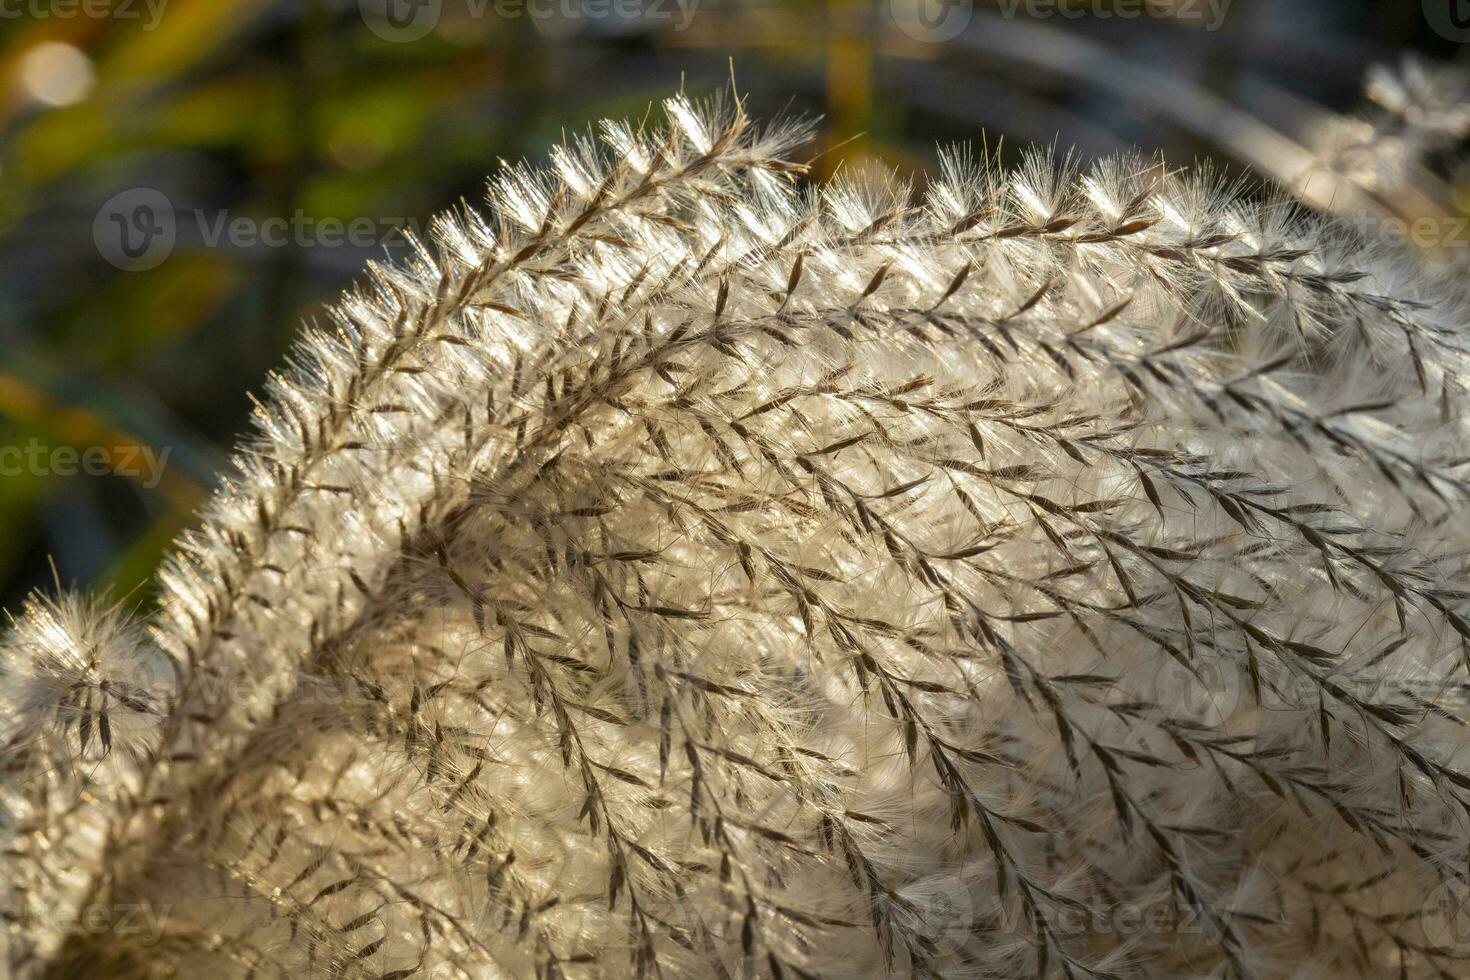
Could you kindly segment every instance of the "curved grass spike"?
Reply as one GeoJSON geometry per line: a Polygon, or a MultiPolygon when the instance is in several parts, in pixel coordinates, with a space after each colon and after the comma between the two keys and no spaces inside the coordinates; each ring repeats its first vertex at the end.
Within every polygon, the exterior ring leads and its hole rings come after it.
{"type": "Polygon", "coordinates": [[[5,640],[4,882],[8,976],[1145,977],[1456,976],[1469,954],[1450,912],[1467,885],[1466,681],[1470,663],[1464,301],[1411,255],[1318,217],[1137,158],[1059,165],[1038,153],[1012,173],[957,151],[922,197],[892,178],[801,189],[785,156],[802,131],[755,129],[736,100],[702,107],[674,99],[662,130],[605,123],[600,138],[554,150],[549,171],[512,170],[492,186],[490,213],[446,215],[405,267],[379,267],[306,338],[259,412],[259,433],[160,579],[162,612],[146,635],[115,610],[73,599],[35,600],[5,640]]]}

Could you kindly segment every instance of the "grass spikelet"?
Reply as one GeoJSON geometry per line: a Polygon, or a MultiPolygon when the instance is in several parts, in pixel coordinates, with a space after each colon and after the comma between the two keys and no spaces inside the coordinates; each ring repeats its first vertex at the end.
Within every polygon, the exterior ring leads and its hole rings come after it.
{"type": "Polygon", "coordinates": [[[1319,218],[1137,157],[1058,166],[1039,152],[1015,173],[957,151],[921,196],[894,179],[797,186],[799,129],[758,130],[737,101],[700,107],[675,99],[665,129],[615,123],[491,184],[489,212],[447,215],[406,266],[375,268],[269,384],[255,439],[160,579],[162,611],[146,632],[71,598],[31,608],[6,642],[5,887],[28,901],[7,932],[11,976],[429,977],[1234,977],[1455,975],[1465,954],[1435,916],[1467,869],[1466,671],[1470,669],[1464,304],[1405,255],[1319,218]],[[80,909],[154,909],[158,930],[81,929],[80,909]],[[159,692],[128,678],[142,664],[169,665],[159,692]]]}

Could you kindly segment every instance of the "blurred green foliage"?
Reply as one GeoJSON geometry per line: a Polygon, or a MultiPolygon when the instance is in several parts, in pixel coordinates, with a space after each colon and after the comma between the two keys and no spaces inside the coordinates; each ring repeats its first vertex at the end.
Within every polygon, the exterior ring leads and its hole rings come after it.
{"type": "MultiPolygon", "coordinates": [[[[0,571],[6,607],[51,576],[51,556],[62,581],[104,587],[146,602],[145,582],[247,426],[248,392],[282,359],[296,328],[351,282],[366,260],[402,249],[393,227],[418,222],[461,199],[477,204],[485,178],[503,158],[540,157],[550,142],[603,116],[637,115],[681,84],[695,93],[719,90],[734,76],[755,115],[825,114],[818,169],[823,174],[876,157],[920,178],[934,160],[934,142],[1010,135],[1103,151],[1144,139],[1188,156],[1213,152],[1207,141],[1162,127],[1146,107],[1122,105],[1078,86],[979,59],[961,46],[917,42],[894,28],[892,0],[638,0],[639,17],[505,17],[493,0],[444,0],[436,29],[410,43],[374,31],[372,0],[7,0],[0,4],[0,251],[0,446],[167,447],[166,475],[155,487],[126,476],[67,475],[24,467],[0,476],[0,571]],[[179,243],[162,263],[143,272],[110,265],[95,239],[100,210],[117,193],[142,186],[163,192],[174,207],[179,243]],[[216,221],[297,216],[312,221],[370,219],[382,242],[332,245],[307,237],[283,247],[203,240],[216,221]]],[[[1227,28],[1209,38],[1183,24],[1048,23],[1227,93],[1245,77],[1300,76],[1283,36],[1315,51],[1311,98],[1350,103],[1362,65],[1390,45],[1412,44],[1425,33],[1412,11],[1397,15],[1369,2],[1291,2],[1321,15],[1314,32],[1276,25],[1271,0],[1234,0],[1227,28]]],[[[994,1],[975,4],[978,19],[997,15],[994,1]]]]}

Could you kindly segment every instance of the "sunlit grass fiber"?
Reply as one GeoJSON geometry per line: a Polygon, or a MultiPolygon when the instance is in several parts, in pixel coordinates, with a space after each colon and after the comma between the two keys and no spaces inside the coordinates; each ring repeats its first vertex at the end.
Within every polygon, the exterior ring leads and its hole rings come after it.
{"type": "Polygon", "coordinates": [[[21,977],[1360,977],[1460,975],[1466,950],[1435,916],[1467,873],[1467,561],[1464,301],[1399,248],[1146,158],[1081,166],[1036,155],[1014,172],[957,151],[922,195],[894,180],[797,184],[799,128],[759,129],[733,100],[701,108],[675,98],[659,131],[614,124],[494,183],[487,212],[446,215],[407,266],[374,268],[270,382],[255,437],[160,579],[161,611],[145,632],[101,604],[36,599],[5,640],[3,827],[9,975],[21,977]],[[152,909],[158,930],[122,929],[122,908],[152,909]]]}

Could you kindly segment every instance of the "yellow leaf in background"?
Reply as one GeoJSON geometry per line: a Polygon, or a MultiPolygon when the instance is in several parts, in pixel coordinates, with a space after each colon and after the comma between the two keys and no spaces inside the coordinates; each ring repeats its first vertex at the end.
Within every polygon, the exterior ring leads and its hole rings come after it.
{"type": "Polygon", "coordinates": [[[209,0],[204,2],[170,4],[151,30],[130,32],[99,59],[100,77],[115,84],[160,84],[209,57],[219,43],[234,34],[248,29],[256,16],[273,6],[268,0],[209,0]]]}
{"type": "MultiPolygon", "coordinates": [[[[113,337],[108,346],[114,355],[130,360],[169,344],[195,330],[236,293],[245,277],[245,270],[213,251],[195,254],[176,254],[153,271],[117,276],[108,284],[104,301],[92,304],[91,311],[115,311],[109,322],[113,337]]],[[[180,216],[180,222],[191,221],[192,216],[180,216]]]]}
{"type": "Polygon", "coordinates": [[[14,143],[12,176],[32,184],[43,183],[81,167],[90,161],[115,150],[113,123],[104,107],[94,101],[50,112],[38,118],[23,130],[14,143]]]}
{"type": "Polygon", "coordinates": [[[195,146],[224,146],[250,143],[277,136],[285,124],[285,114],[289,96],[285,78],[256,72],[242,72],[231,76],[215,80],[181,93],[157,113],[156,121],[150,127],[150,135],[160,143],[195,146]]]}

